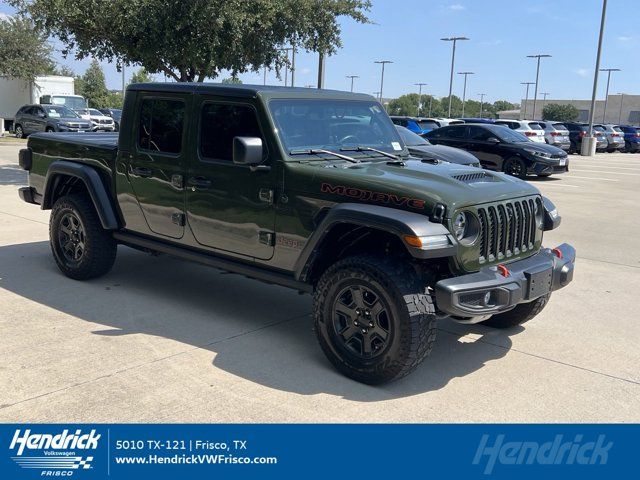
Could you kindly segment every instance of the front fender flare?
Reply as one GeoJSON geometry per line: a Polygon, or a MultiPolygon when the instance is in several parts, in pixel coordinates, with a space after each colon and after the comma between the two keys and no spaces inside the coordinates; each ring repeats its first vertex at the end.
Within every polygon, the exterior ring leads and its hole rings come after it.
{"type": "Polygon", "coordinates": [[[95,169],[86,165],[68,161],[58,160],[52,163],[49,167],[45,178],[44,195],[42,205],[42,209],[48,209],[52,208],[52,195],[56,177],[62,175],[74,177],[80,179],[84,184],[88,192],[93,203],[103,228],[110,230],[115,230],[119,228],[117,217],[109,196],[103,182],[98,173],[95,169]]]}
{"type": "Polygon", "coordinates": [[[364,227],[368,227],[387,232],[397,236],[407,248],[408,252],[415,258],[420,259],[449,257],[455,255],[457,251],[457,243],[454,238],[444,225],[430,221],[428,216],[422,214],[375,205],[351,203],[345,203],[332,207],[317,227],[307,242],[295,266],[295,278],[301,281],[307,281],[312,267],[321,249],[323,241],[332,228],[340,224],[351,224],[364,227]],[[449,245],[436,249],[425,250],[408,245],[402,238],[406,235],[416,237],[424,237],[438,235],[446,235],[449,239],[449,245]]]}

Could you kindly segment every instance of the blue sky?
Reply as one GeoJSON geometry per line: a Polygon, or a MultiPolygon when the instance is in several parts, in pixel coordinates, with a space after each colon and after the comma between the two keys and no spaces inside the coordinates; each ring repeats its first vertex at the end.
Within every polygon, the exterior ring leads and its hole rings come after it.
{"type": "MultiPolygon", "coordinates": [[[[602,0],[509,0],[374,0],[370,16],[375,24],[363,25],[347,20],[342,21],[343,48],[326,61],[326,88],[349,89],[349,80],[344,77],[350,74],[361,76],[355,82],[355,91],[370,93],[380,90],[380,66],[372,62],[379,59],[395,61],[385,69],[384,97],[394,97],[417,90],[413,83],[422,82],[429,84],[422,91],[439,96],[447,95],[452,44],[438,40],[447,36],[468,36],[470,41],[460,42],[456,55],[456,71],[472,71],[476,73],[468,79],[467,98],[478,98],[477,94],[486,92],[488,101],[500,99],[516,101],[524,97],[524,89],[520,82],[535,80],[535,60],[526,58],[528,54],[545,53],[553,56],[542,61],[539,92],[550,92],[549,98],[590,99],[602,0]]],[[[640,94],[640,30],[638,26],[640,7],[638,0],[609,0],[601,67],[621,68],[612,77],[610,93],[640,94]]],[[[315,85],[317,78],[317,55],[300,52],[297,56],[296,86],[315,85]]],[[[114,65],[103,63],[109,88],[119,88],[122,80],[114,65]]],[[[57,60],[82,74],[89,62],[63,58],[57,53],[57,60]]],[[[262,73],[241,75],[244,83],[262,83],[262,73]]],[[[454,94],[462,95],[462,78],[458,74],[454,80],[454,94]]],[[[600,76],[599,97],[603,97],[606,79],[600,76]]],[[[0,1],[0,13],[12,13],[10,7],[0,1]]],[[[284,83],[270,73],[268,83],[284,83]]]]}

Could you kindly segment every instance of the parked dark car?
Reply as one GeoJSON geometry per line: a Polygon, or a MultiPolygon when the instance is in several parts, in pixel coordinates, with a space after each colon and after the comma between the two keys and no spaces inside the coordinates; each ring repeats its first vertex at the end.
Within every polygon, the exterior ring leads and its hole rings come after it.
{"type": "Polygon", "coordinates": [[[122,109],[105,108],[103,109],[99,109],[100,112],[104,114],[113,118],[115,125],[115,131],[119,131],[120,129],[120,122],[122,113],[122,109]]]}
{"type": "Polygon", "coordinates": [[[421,135],[427,133],[432,130],[441,127],[438,123],[432,120],[419,117],[397,116],[390,116],[392,122],[396,125],[402,126],[417,134],[421,135]]]}
{"type": "Polygon", "coordinates": [[[23,138],[30,134],[38,132],[90,132],[92,126],[90,122],[83,119],[71,109],[61,105],[41,105],[26,105],[20,108],[15,117],[14,126],[14,135],[20,138],[23,138]]]}
{"type": "Polygon", "coordinates": [[[631,153],[635,153],[640,151],[640,128],[635,126],[627,125],[620,125],[620,127],[624,133],[625,144],[624,151],[631,153]]]}
{"type": "MultiPolygon", "coordinates": [[[[562,122],[567,128],[569,132],[570,144],[569,153],[580,153],[581,150],[582,138],[588,135],[589,126],[585,123],[577,122],[562,122]]],[[[603,153],[608,147],[608,142],[603,132],[594,129],[593,133],[596,137],[596,150],[603,153]]]]}
{"type": "Polygon", "coordinates": [[[424,138],[412,132],[407,128],[395,125],[398,131],[409,152],[412,156],[424,159],[428,159],[444,161],[452,163],[481,168],[481,164],[475,156],[461,149],[440,145],[434,145],[424,138]]]}
{"type": "Polygon", "coordinates": [[[464,149],[473,154],[479,159],[483,167],[492,170],[502,171],[510,175],[523,179],[529,174],[535,174],[542,177],[557,173],[563,173],[568,171],[568,162],[567,153],[558,148],[544,143],[532,142],[523,134],[500,125],[478,124],[460,124],[441,128],[424,135],[431,143],[464,149]]]}

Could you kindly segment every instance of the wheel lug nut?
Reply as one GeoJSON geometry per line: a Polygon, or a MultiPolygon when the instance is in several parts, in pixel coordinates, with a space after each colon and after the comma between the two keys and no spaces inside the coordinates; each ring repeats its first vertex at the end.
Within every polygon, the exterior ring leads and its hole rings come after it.
{"type": "Polygon", "coordinates": [[[369,325],[369,327],[373,327],[374,326],[373,322],[370,322],[369,325]]]}
{"type": "Polygon", "coordinates": [[[355,327],[359,326],[359,323],[357,321],[354,321],[354,326],[357,326],[355,327]]]}
{"type": "Polygon", "coordinates": [[[367,331],[366,329],[362,329],[361,331],[364,335],[365,333],[366,335],[367,331]]]}

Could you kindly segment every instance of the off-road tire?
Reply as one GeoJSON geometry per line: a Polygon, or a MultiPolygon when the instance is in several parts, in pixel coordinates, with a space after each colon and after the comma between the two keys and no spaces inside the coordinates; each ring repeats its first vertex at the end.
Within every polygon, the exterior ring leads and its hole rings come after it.
{"type": "Polygon", "coordinates": [[[26,138],[26,136],[24,133],[23,127],[19,124],[16,124],[14,128],[15,137],[18,138],[23,139],[21,138],[26,138]]]}
{"type": "Polygon", "coordinates": [[[522,179],[522,180],[526,179],[527,173],[527,167],[525,162],[521,158],[516,156],[513,156],[506,159],[503,164],[502,167],[503,172],[511,176],[522,179]],[[513,170],[516,166],[518,170],[513,170]]]}
{"type": "Polygon", "coordinates": [[[50,133],[55,132],[55,129],[52,127],[47,127],[45,130],[45,132],[50,133]]]}
{"type": "Polygon", "coordinates": [[[483,325],[502,329],[511,328],[524,323],[532,319],[542,311],[548,302],[551,295],[550,293],[531,302],[520,304],[510,311],[503,313],[494,315],[487,320],[482,322],[483,325]]]}
{"type": "Polygon", "coordinates": [[[436,336],[436,321],[433,301],[411,266],[404,260],[368,254],[363,254],[340,260],[326,270],[316,285],[313,300],[314,329],[321,347],[327,357],[339,372],[357,381],[368,384],[380,384],[401,378],[415,369],[431,352],[436,336]],[[363,358],[351,352],[337,331],[335,325],[337,313],[334,309],[340,292],[349,288],[370,289],[387,308],[383,316],[388,319],[388,341],[373,358],[363,358]]]}
{"type": "Polygon", "coordinates": [[[59,268],[67,277],[78,280],[85,280],[99,277],[107,273],[112,267],[116,258],[117,244],[108,231],[103,229],[93,204],[87,196],[79,194],[74,194],[59,198],[53,206],[50,218],[50,243],[54,258],[59,268]],[[83,248],[82,253],[77,260],[69,259],[64,250],[63,244],[67,244],[61,238],[67,239],[68,235],[64,233],[63,228],[68,229],[68,219],[74,217],[78,219],[81,227],[83,248]]]}

